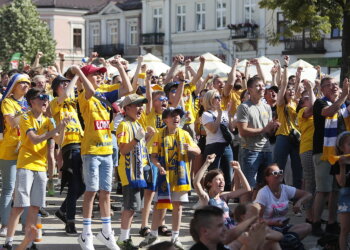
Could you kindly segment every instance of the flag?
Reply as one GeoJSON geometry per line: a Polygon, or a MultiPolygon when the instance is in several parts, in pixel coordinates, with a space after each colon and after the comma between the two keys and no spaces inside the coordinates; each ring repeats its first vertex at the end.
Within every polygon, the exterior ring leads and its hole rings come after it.
{"type": "Polygon", "coordinates": [[[10,63],[11,69],[18,69],[20,57],[21,57],[21,53],[20,53],[16,52],[18,53],[14,53],[11,58],[10,63]]]}
{"type": "Polygon", "coordinates": [[[221,45],[221,46],[224,50],[229,51],[230,51],[226,44],[220,40],[218,39],[215,40],[221,45]]]}

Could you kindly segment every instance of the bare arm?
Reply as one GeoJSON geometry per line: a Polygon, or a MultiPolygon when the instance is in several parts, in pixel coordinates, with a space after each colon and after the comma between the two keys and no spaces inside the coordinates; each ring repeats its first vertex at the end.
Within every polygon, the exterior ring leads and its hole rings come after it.
{"type": "Polygon", "coordinates": [[[85,97],[88,101],[95,93],[95,90],[93,86],[90,81],[89,81],[85,75],[78,66],[74,65],[71,68],[72,73],[78,75],[82,83],[85,90],[85,97]]]}
{"type": "Polygon", "coordinates": [[[197,71],[197,72],[193,78],[192,81],[193,84],[196,84],[202,76],[203,74],[205,62],[205,58],[201,56],[200,59],[200,65],[197,71]]]}
{"type": "Polygon", "coordinates": [[[287,87],[287,83],[288,79],[287,78],[288,74],[288,70],[287,67],[285,67],[282,78],[283,78],[281,84],[279,88],[279,91],[277,95],[277,105],[280,106],[284,105],[285,104],[285,100],[284,98],[286,91],[287,87]]]}
{"type": "Polygon", "coordinates": [[[39,66],[40,64],[39,65],[40,59],[43,55],[43,53],[39,51],[40,52],[37,52],[35,59],[33,63],[32,68],[35,68],[39,66]]]}
{"type": "Polygon", "coordinates": [[[76,83],[79,78],[79,76],[75,75],[71,81],[69,83],[66,89],[65,90],[63,95],[58,97],[58,101],[57,99],[58,104],[62,104],[67,97],[73,92],[74,88],[74,87],[76,83]]]}
{"type": "Polygon", "coordinates": [[[252,64],[256,66],[257,71],[258,75],[262,80],[265,85],[266,85],[266,83],[265,76],[263,72],[260,64],[258,60],[257,59],[253,59],[251,62],[252,64]]]}
{"type": "Polygon", "coordinates": [[[204,125],[210,132],[215,133],[217,132],[220,126],[222,115],[222,111],[221,109],[217,109],[218,113],[218,115],[215,120],[216,121],[210,122],[204,125]]]}
{"type": "Polygon", "coordinates": [[[314,93],[312,83],[310,81],[306,80],[304,80],[304,85],[306,89],[307,90],[309,95],[310,101],[313,104],[310,107],[306,108],[306,109],[303,114],[303,118],[307,118],[312,116],[313,114],[313,105],[316,99],[316,97],[314,93]]]}
{"type": "Polygon", "coordinates": [[[145,84],[146,86],[146,97],[148,101],[146,105],[146,113],[147,115],[151,112],[152,108],[152,93],[151,82],[151,78],[153,74],[153,70],[148,70],[146,74],[145,84]]]}
{"type": "Polygon", "coordinates": [[[33,132],[32,130],[27,132],[27,136],[31,142],[31,143],[35,145],[51,138],[56,137],[58,136],[61,130],[65,128],[66,125],[64,125],[63,120],[57,127],[52,130],[45,133],[41,135],[37,135],[34,130],[33,132]]]}
{"type": "Polygon", "coordinates": [[[119,146],[120,153],[123,155],[125,155],[131,152],[137,143],[138,143],[134,138],[131,142],[127,143],[120,143],[119,146]]]}
{"type": "Polygon", "coordinates": [[[169,83],[173,77],[174,75],[174,73],[180,61],[183,61],[184,59],[182,55],[178,55],[174,57],[176,58],[175,59],[167,75],[166,76],[165,80],[163,81],[165,85],[166,84],[169,83]]]}
{"type": "Polygon", "coordinates": [[[223,96],[225,97],[229,96],[230,92],[234,86],[234,84],[236,80],[236,70],[238,62],[238,59],[236,58],[232,66],[231,70],[228,75],[228,79],[227,82],[224,87],[223,92],[223,96]]]}
{"type": "Polygon", "coordinates": [[[146,65],[143,66],[142,64],[143,60],[143,56],[139,56],[137,59],[138,63],[136,69],[133,79],[132,84],[133,92],[137,92],[136,91],[138,87],[138,76],[140,72],[141,68],[141,67],[145,67],[146,69],[146,65]]]}

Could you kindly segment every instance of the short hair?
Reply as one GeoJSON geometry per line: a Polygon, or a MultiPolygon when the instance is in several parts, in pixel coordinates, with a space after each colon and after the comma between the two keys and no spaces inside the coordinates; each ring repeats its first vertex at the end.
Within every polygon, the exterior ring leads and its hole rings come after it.
{"type": "Polygon", "coordinates": [[[165,241],[158,243],[149,247],[148,250],[168,250],[172,247],[174,247],[174,244],[172,242],[168,241],[165,241]]]}
{"type": "Polygon", "coordinates": [[[158,96],[166,96],[165,92],[160,90],[158,91],[156,91],[152,92],[152,100],[153,100],[158,96]]]}
{"type": "Polygon", "coordinates": [[[292,80],[290,79],[297,77],[295,75],[291,75],[288,77],[288,81],[292,80]]]}
{"type": "Polygon", "coordinates": [[[27,101],[29,106],[31,107],[31,102],[29,102],[37,96],[41,94],[45,94],[45,92],[46,91],[35,88],[32,88],[30,89],[29,89],[25,96],[25,97],[27,101]]]}
{"type": "Polygon", "coordinates": [[[35,75],[32,80],[35,84],[39,79],[44,79],[45,83],[46,81],[46,77],[43,75],[35,75]]]}
{"type": "Polygon", "coordinates": [[[216,90],[208,90],[210,91],[206,92],[203,98],[203,106],[206,111],[210,109],[212,106],[212,102],[213,98],[217,95],[220,95],[218,91],[216,90]]]}
{"type": "Polygon", "coordinates": [[[263,81],[262,80],[259,76],[254,76],[250,78],[249,78],[247,82],[247,88],[252,88],[255,83],[259,81],[263,81]]]}
{"type": "Polygon", "coordinates": [[[322,85],[326,84],[325,83],[334,79],[333,77],[325,77],[323,78],[322,79],[320,85],[322,88],[322,85]]]}
{"type": "Polygon", "coordinates": [[[214,75],[213,80],[212,79],[213,85],[217,79],[222,78],[218,75],[214,75]]]}
{"type": "Polygon", "coordinates": [[[212,218],[215,217],[222,217],[224,213],[222,209],[218,207],[214,206],[209,206],[209,205],[196,210],[195,210],[193,219],[191,220],[190,225],[190,233],[192,237],[195,242],[199,242],[200,238],[200,229],[203,227],[208,227],[211,223],[212,218]]]}
{"type": "Polygon", "coordinates": [[[205,175],[203,184],[205,189],[206,189],[208,192],[211,186],[209,184],[216,176],[221,174],[224,175],[222,171],[219,169],[213,169],[215,170],[211,170],[205,175]]]}

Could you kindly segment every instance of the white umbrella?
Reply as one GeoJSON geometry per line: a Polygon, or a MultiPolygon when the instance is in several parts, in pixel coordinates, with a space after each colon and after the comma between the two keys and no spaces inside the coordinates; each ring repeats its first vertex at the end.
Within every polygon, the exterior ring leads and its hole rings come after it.
{"type": "MultiPolygon", "coordinates": [[[[155,75],[159,75],[162,73],[166,73],[170,68],[167,64],[163,63],[162,60],[155,56],[150,53],[149,53],[143,56],[143,64],[145,64],[147,65],[147,69],[152,69],[155,75]]],[[[133,75],[135,73],[138,62],[136,60],[135,62],[130,64],[129,66],[130,72],[133,75]]]]}
{"type": "Polygon", "coordinates": [[[309,63],[305,61],[300,59],[294,63],[288,66],[288,76],[293,75],[295,75],[298,67],[302,67],[303,69],[301,73],[301,80],[306,79],[312,82],[314,82],[317,76],[317,71],[314,67],[314,66],[309,63]]]}
{"type": "MultiPolygon", "coordinates": [[[[260,56],[262,57],[256,58],[258,61],[260,65],[266,81],[272,81],[272,77],[270,71],[271,73],[271,69],[274,65],[274,62],[266,57],[264,56],[260,56]]],[[[251,77],[258,74],[257,69],[255,65],[251,65],[248,69],[248,73],[250,77],[251,77]]],[[[244,68],[243,69],[244,71],[244,68]]]]}
{"type": "MultiPolygon", "coordinates": [[[[202,55],[202,56],[206,59],[204,68],[203,77],[206,77],[209,73],[223,77],[227,77],[227,74],[231,71],[231,67],[222,62],[222,60],[210,53],[206,53],[202,55]]],[[[191,64],[192,67],[196,70],[198,70],[200,64],[199,59],[201,57],[196,57],[192,63],[191,64]]],[[[179,69],[184,70],[184,66],[179,69]]]]}
{"type": "Polygon", "coordinates": [[[338,83],[340,82],[340,78],[341,70],[338,70],[329,75],[330,77],[335,78],[338,83]]]}

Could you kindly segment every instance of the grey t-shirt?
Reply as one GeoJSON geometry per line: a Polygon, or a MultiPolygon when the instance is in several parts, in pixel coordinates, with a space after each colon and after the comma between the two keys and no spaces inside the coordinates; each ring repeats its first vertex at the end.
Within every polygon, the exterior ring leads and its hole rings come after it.
{"type": "MultiPolygon", "coordinates": [[[[254,104],[249,100],[238,106],[237,113],[237,122],[247,123],[249,128],[262,128],[266,126],[272,119],[272,113],[271,109],[269,105],[262,102],[258,104],[254,104]]],[[[268,137],[266,134],[258,134],[260,135],[245,137],[241,136],[241,147],[252,151],[265,152],[271,152],[271,149],[268,137]]]]}

